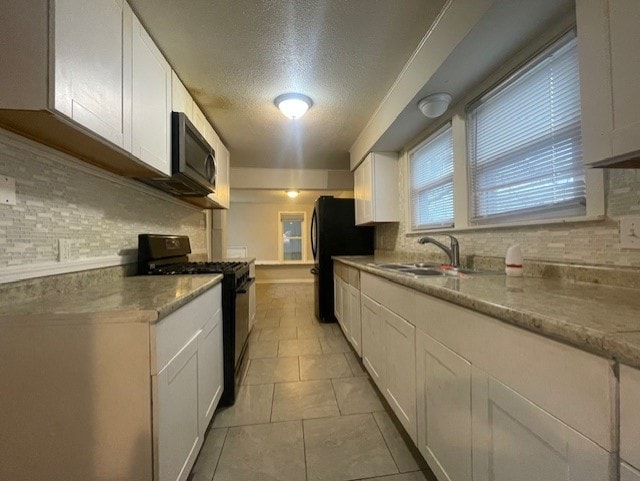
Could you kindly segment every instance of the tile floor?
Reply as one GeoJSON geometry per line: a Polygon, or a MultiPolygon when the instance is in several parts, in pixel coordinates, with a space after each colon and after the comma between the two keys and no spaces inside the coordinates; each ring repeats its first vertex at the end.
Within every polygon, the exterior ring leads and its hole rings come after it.
{"type": "Polygon", "coordinates": [[[258,284],[257,289],[257,320],[250,337],[250,363],[236,402],[232,407],[219,409],[207,434],[204,445],[191,474],[191,481],[336,481],[357,480],[402,481],[435,481],[419,454],[400,433],[337,324],[321,324],[316,321],[313,312],[313,284],[258,284]]]}

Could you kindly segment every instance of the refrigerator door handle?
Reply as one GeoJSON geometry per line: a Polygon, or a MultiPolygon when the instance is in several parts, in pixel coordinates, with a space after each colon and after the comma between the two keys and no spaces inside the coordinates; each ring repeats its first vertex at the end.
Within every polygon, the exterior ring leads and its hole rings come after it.
{"type": "Polygon", "coordinates": [[[317,212],[314,208],[314,210],[311,221],[310,235],[312,252],[314,260],[316,260],[317,252],[317,243],[318,227],[317,212]]]}

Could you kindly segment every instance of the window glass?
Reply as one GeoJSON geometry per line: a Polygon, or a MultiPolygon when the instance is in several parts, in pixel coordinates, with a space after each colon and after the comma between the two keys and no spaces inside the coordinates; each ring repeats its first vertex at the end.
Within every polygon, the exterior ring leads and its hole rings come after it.
{"type": "Polygon", "coordinates": [[[419,147],[410,154],[410,194],[411,230],[418,230],[427,228],[446,227],[453,227],[454,220],[453,187],[453,149],[451,124],[432,135],[419,147]]]}
{"type": "Polygon", "coordinates": [[[578,64],[576,38],[573,32],[560,40],[470,107],[467,116],[471,209],[472,222],[477,224],[586,215],[586,195],[585,174],[582,158],[578,64]]]}
{"type": "Polygon", "coordinates": [[[287,261],[298,261],[303,260],[303,233],[304,213],[280,213],[281,230],[282,238],[282,260],[287,261]]]}

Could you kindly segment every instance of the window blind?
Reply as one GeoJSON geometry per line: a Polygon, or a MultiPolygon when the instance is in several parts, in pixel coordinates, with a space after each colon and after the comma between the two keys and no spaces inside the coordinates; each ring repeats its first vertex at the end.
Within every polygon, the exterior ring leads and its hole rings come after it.
{"type": "Polygon", "coordinates": [[[561,39],[505,82],[494,89],[469,108],[467,118],[471,194],[472,222],[479,224],[516,220],[586,215],[586,188],[582,152],[578,66],[576,39],[573,32],[561,39]]]}
{"type": "Polygon", "coordinates": [[[427,139],[426,143],[413,152],[410,157],[410,184],[411,226],[412,230],[453,226],[454,222],[453,199],[453,148],[451,124],[448,125],[427,139]]]}

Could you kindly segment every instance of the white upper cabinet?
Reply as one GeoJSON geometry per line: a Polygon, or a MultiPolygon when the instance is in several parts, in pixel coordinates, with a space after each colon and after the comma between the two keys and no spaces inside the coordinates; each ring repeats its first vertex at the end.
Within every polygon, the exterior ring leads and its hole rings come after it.
{"type": "Polygon", "coordinates": [[[371,152],[367,156],[354,172],[355,217],[357,225],[364,225],[387,222],[399,222],[398,201],[398,159],[396,153],[382,152],[371,152]]]}
{"type": "Polygon", "coordinates": [[[192,122],[198,131],[204,136],[206,135],[206,126],[209,124],[205,116],[194,101],[193,108],[193,115],[192,122]]]}
{"type": "Polygon", "coordinates": [[[193,109],[194,103],[192,98],[187,90],[174,71],[172,71],[171,89],[172,91],[172,111],[179,112],[184,112],[189,120],[193,121],[193,109]]]}
{"type": "Polygon", "coordinates": [[[114,144],[126,150],[130,150],[130,106],[131,84],[130,57],[131,35],[127,27],[131,25],[131,11],[122,0],[104,0],[88,2],[81,0],[55,0],[54,4],[55,46],[54,83],[54,108],[114,144]]]}
{"type": "MultiPolygon", "coordinates": [[[[133,15],[127,3],[122,0],[97,0],[89,2],[78,0],[35,0],[28,2],[5,0],[0,3],[0,29],[4,38],[0,48],[2,67],[0,75],[0,126],[24,135],[117,174],[130,177],[155,177],[167,171],[155,162],[147,163],[148,157],[131,150],[135,132],[132,92],[136,78],[132,69],[133,55],[136,51],[132,36],[133,15]]],[[[165,128],[156,138],[168,132],[165,128]]],[[[150,142],[144,141],[141,146],[147,147],[150,142]]],[[[160,109],[154,107],[152,117],[160,109]]],[[[152,146],[152,152],[160,147],[152,146]]]]}
{"type": "Polygon", "coordinates": [[[587,164],[601,166],[617,164],[617,167],[640,167],[640,97],[637,93],[640,82],[640,57],[637,53],[640,49],[640,3],[636,0],[576,0],[576,7],[580,69],[582,124],[584,159],[587,164]]]}
{"type": "Polygon", "coordinates": [[[217,155],[218,165],[218,179],[216,185],[217,200],[220,206],[224,208],[228,208],[230,203],[230,185],[229,181],[230,177],[230,153],[226,146],[220,141],[218,145],[217,155]]]}
{"type": "Polygon", "coordinates": [[[214,150],[215,154],[216,172],[216,182],[215,193],[209,194],[208,198],[214,201],[218,206],[228,208],[228,175],[229,153],[228,151],[213,128],[198,108],[197,113],[198,123],[203,125],[204,130],[203,134],[205,139],[214,150]]]}
{"type": "Polygon", "coordinates": [[[171,175],[171,153],[170,149],[171,129],[170,115],[171,111],[171,68],[161,53],[135,16],[132,23],[132,79],[132,152],[135,156],[164,174],[171,175]]]}

